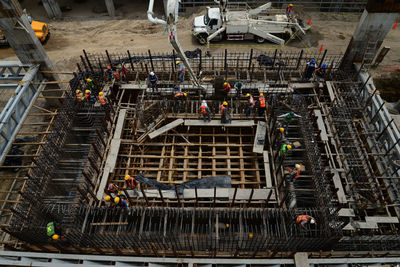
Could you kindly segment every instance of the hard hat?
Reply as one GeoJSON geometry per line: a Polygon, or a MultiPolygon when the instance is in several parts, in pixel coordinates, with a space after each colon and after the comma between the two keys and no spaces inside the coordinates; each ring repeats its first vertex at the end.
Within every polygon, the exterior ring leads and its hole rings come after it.
{"type": "Polygon", "coordinates": [[[88,94],[90,93],[90,90],[86,90],[85,93],[88,94]]]}
{"type": "Polygon", "coordinates": [[[263,93],[260,93],[260,96],[263,96],[263,93]]]}
{"type": "Polygon", "coordinates": [[[225,100],[223,103],[224,106],[227,106],[228,104],[225,100]]]}
{"type": "Polygon", "coordinates": [[[118,191],[117,195],[122,195],[122,191],[118,191]]]}
{"type": "Polygon", "coordinates": [[[322,67],[326,67],[328,65],[324,63],[323,65],[322,63],[322,67]]]}
{"type": "Polygon", "coordinates": [[[250,237],[248,238],[253,238],[253,234],[251,233],[250,232],[248,236],[250,237]]]}
{"type": "Polygon", "coordinates": [[[313,218],[311,218],[310,222],[311,224],[315,224],[315,219],[313,218]]]}
{"type": "Polygon", "coordinates": [[[111,197],[112,196],[106,195],[108,196],[105,196],[104,200],[105,198],[105,201],[110,201],[111,197]]]}
{"type": "Polygon", "coordinates": [[[315,63],[316,62],[314,58],[313,60],[312,58],[311,63],[315,63]]]}
{"type": "Polygon", "coordinates": [[[292,111],[288,114],[291,116],[294,116],[295,113],[292,111]]]}
{"type": "Polygon", "coordinates": [[[280,129],[279,129],[281,133],[284,133],[285,129],[281,127],[280,129]]]}
{"type": "Polygon", "coordinates": [[[108,66],[107,69],[111,69],[111,66],[108,66]]]}
{"type": "Polygon", "coordinates": [[[230,225],[228,224],[226,224],[226,226],[228,229],[230,225]]]}
{"type": "Polygon", "coordinates": [[[91,82],[92,80],[89,78],[86,79],[87,82],[91,82]]]}
{"type": "Polygon", "coordinates": [[[150,75],[153,76],[156,74],[154,72],[150,72],[150,75]]]}
{"type": "Polygon", "coordinates": [[[121,198],[117,197],[114,199],[114,203],[117,204],[119,203],[120,199],[121,198]]]}
{"type": "Polygon", "coordinates": [[[56,234],[55,233],[52,237],[53,240],[58,240],[60,236],[56,234]]]}
{"type": "Polygon", "coordinates": [[[99,96],[102,96],[103,94],[102,90],[100,93],[99,91],[99,96]]]}
{"type": "Polygon", "coordinates": [[[181,61],[176,61],[176,64],[179,64],[180,62],[181,61]]]}
{"type": "Polygon", "coordinates": [[[250,97],[250,94],[248,93],[247,92],[246,97],[250,97]]]}
{"type": "Polygon", "coordinates": [[[187,95],[186,91],[184,94],[185,98],[187,95]]]}
{"type": "Polygon", "coordinates": [[[76,90],[76,94],[80,93],[80,90],[76,90]]]}
{"type": "Polygon", "coordinates": [[[289,4],[289,6],[293,6],[293,4],[289,4]]]}
{"type": "Polygon", "coordinates": [[[226,86],[229,84],[226,82],[225,81],[223,85],[226,86]]]}
{"type": "Polygon", "coordinates": [[[124,179],[127,180],[131,177],[128,173],[127,175],[125,175],[124,179]]]}
{"type": "Polygon", "coordinates": [[[287,149],[290,150],[292,149],[292,146],[291,145],[287,145],[287,149]]]}
{"type": "Polygon", "coordinates": [[[301,165],[299,164],[295,164],[295,168],[298,169],[302,168],[301,167],[301,165]]]}

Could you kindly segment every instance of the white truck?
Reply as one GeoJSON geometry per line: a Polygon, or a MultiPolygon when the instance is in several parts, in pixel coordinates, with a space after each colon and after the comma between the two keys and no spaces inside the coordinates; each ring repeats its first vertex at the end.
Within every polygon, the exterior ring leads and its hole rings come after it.
{"type": "Polygon", "coordinates": [[[207,7],[205,15],[196,17],[193,22],[193,27],[192,32],[200,44],[205,44],[211,41],[219,41],[224,39],[231,40],[254,40],[259,43],[263,43],[266,40],[283,46],[285,40],[276,35],[287,35],[292,36],[295,32],[300,36],[305,34],[306,30],[311,26],[305,26],[299,18],[292,12],[288,16],[281,10],[271,9],[271,3],[267,3],[259,7],[252,9],[233,11],[227,9],[225,0],[220,2],[220,7],[214,8],[207,7]]]}

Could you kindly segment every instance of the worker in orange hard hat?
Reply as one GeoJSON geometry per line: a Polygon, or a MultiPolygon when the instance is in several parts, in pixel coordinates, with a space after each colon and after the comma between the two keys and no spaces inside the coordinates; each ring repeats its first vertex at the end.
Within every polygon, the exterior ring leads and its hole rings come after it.
{"type": "Polygon", "coordinates": [[[289,17],[291,14],[293,6],[293,4],[289,4],[286,9],[286,15],[289,17]]]}
{"type": "Polygon", "coordinates": [[[113,71],[111,67],[112,66],[108,66],[106,70],[105,69],[106,78],[107,76],[107,81],[110,82],[112,81],[113,71]]]}

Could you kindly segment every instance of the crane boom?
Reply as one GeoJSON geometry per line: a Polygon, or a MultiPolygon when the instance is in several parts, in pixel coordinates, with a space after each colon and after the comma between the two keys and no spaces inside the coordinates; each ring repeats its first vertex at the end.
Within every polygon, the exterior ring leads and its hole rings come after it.
{"type": "Polygon", "coordinates": [[[169,36],[169,42],[175,50],[179,56],[185,67],[190,76],[191,80],[194,85],[202,88],[192,68],[191,67],[189,62],[178,40],[176,25],[178,21],[178,17],[179,1],[177,0],[168,0],[166,14],[166,21],[161,19],[155,18],[153,16],[153,10],[154,0],[150,0],[149,4],[149,8],[147,12],[148,18],[152,23],[165,25],[167,28],[169,36]]]}

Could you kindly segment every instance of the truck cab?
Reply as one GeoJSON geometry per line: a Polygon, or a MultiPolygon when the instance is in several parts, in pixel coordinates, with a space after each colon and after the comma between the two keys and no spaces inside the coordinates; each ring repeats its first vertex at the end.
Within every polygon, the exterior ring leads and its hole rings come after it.
{"type": "MultiPolygon", "coordinates": [[[[192,32],[193,34],[198,40],[200,44],[205,44],[208,36],[220,29],[222,25],[220,12],[220,8],[213,8],[207,7],[206,12],[203,16],[199,16],[194,18],[193,24],[193,28],[192,32]]],[[[213,40],[217,41],[223,38],[221,37],[223,36],[217,36],[217,37],[213,39],[213,40]]]]}
{"type": "MultiPolygon", "coordinates": [[[[50,37],[50,32],[47,24],[39,21],[32,20],[32,19],[29,15],[28,17],[29,21],[33,30],[38,38],[42,44],[45,44],[48,40],[50,37]]],[[[5,36],[1,30],[0,31],[0,45],[8,45],[8,42],[5,36]]]]}

